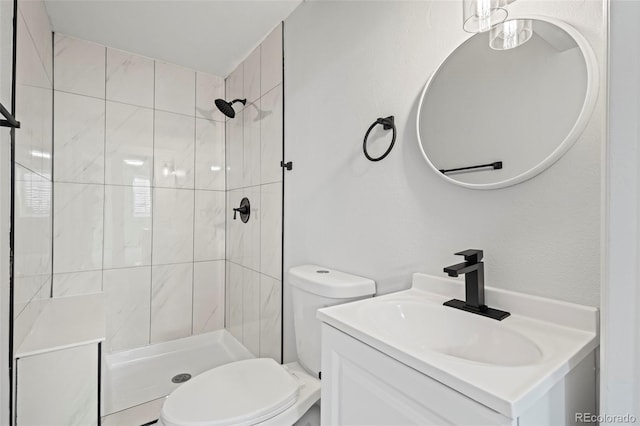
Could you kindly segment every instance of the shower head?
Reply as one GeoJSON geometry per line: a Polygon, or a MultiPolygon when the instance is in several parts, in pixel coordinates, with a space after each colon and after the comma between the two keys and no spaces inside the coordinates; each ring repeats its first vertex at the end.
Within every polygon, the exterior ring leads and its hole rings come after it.
{"type": "Polygon", "coordinates": [[[246,99],[236,99],[230,102],[224,100],[219,98],[215,100],[215,104],[218,109],[226,116],[230,118],[235,118],[235,111],[232,105],[237,102],[241,102],[244,106],[246,103],[246,99]]]}

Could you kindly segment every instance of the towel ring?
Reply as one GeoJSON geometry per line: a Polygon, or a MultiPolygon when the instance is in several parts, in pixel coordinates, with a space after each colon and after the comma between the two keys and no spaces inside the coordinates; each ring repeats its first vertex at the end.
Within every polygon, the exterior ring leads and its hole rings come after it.
{"type": "Polygon", "coordinates": [[[385,118],[378,118],[368,129],[365,135],[363,143],[363,150],[365,157],[369,160],[373,162],[379,161],[385,158],[391,151],[395,143],[396,137],[396,127],[394,121],[394,116],[390,116],[385,118]],[[374,158],[369,155],[367,149],[367,144],[368,138],[370,133],[377,124],[382,124],[384,130],[392,129],[393,131],[392,139],[391,143],[385,153],[380,156],[381,157],[374,158]]]}

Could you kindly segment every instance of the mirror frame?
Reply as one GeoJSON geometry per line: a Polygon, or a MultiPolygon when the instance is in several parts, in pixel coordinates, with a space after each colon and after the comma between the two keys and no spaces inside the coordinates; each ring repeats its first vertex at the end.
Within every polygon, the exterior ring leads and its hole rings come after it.
{"type": "Polygon", "coordinates": [[[516,176],[497,182],[482,184],[461,182],[441,173],[428,157],[423,147],[420,132],[420,118],[424,99],[431,82],[448,58],[463,44],[476,34],[471,34],[446,57],[431,74],[425,85],[419,100],[416,118],[416,128],[418,144],[422,154],[430,168],[443,179],[451,183],[467,188],[484,190],[504,188],[521,183],[534,177],[548,168],[561,158],[573,145],[578,139],[586,127],[592,115],[598,97],[599,87],[599,73],[597,59],[590,45],[584,36],[577,30],[568,24],[560,20],[544,16],[532,15],[510,15],[508,20],[519,19],[528,19],[548,22],[564,30],[576,43],[580,49],[584,59],[587,71],[587,86],[584,101],[578,117],[568,134],[564,139],[550,154],[534,167],[516,176]]]}

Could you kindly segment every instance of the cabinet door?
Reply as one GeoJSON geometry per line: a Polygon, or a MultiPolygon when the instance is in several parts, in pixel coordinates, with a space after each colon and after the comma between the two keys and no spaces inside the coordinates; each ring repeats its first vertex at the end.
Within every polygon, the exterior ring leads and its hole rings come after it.
{"type": "Polygon", "coordinates": [[[463,395],[330,326],[322,324],[322,373],[321,420],[323,425],[365,425],[369,426],[408,425],[467,425],[479,426],[516,425],[514,421],[468,398],[463,395]]]}
{"type": "Polygon", "coordinates": [[[93,344],[39,354],[18,359],[17,366],[17,389],[16,422],[17,426],[46,425],[98,425],[98,346],[93,344]]]}

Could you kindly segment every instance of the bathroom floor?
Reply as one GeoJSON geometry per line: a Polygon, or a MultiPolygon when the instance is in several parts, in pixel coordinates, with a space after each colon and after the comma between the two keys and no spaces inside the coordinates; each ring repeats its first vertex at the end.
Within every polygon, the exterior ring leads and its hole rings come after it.
{"type": "Polygon", "coordinates": [[[103,424],[116,424],[123,426],[145,424],[158,418],[164,397],[178,387],[181,383],[173,383],[172,378],[179,374],[186,373],[194,376],[212,368],[235,361],[254,357],[249,351],[224,329],[213,332],[104,356],[102,395],[103,424]]]}

